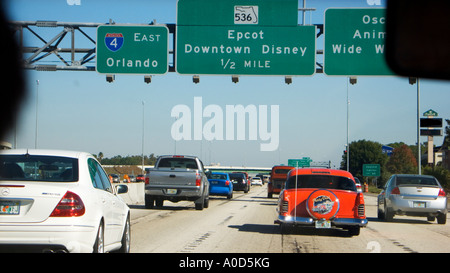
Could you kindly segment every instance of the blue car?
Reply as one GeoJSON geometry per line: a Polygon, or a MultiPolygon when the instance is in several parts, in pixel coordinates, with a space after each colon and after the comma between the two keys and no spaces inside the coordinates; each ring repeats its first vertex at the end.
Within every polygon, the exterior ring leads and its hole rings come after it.
{"type": "Polygon", "coordinates": [[[227,199],[231,199],[233,196],[233,184],[231,181],[228,173],[209,173],[211,174],[207,177],[210,183],[210,195],[225,196],[227,196],[227,199]]]}

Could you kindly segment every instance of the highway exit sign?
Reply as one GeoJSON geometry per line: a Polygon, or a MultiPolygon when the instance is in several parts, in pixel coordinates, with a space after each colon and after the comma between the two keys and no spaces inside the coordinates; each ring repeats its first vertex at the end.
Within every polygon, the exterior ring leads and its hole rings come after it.
{"type": "Polygon", "coordinates": [[[140,74],[153,75],[164,74],[168,72],[168,65],[169,51],[168,40],[169,32],[167,26],[143,25],[102,25],[97,28],[96,67],[97,72],[108,74],[140,74]]]}
{"type": "Polygon", "coordinates": [[[324,34],[324,73],[328,75],[349,76],[375,76],[396,75],[390,69],[386,63],[384,54],[386,33],[385,29],[386,17],[386,10],[382,8],[330,8],[325,11],[324,34]]]}
{"type": "Polygon", "coordinates": [[[206,74],[213,75],[283,75],[287,76],[304,75],[311,75],[315,73],[316,39],[316,26],[298,26],[298,0],[292,0],[183,0],[179,0],[177,9],[176,52],[176,69],[178,73],[198,75],[206,74]]]}
{"type": "Polygon", "coordinates": [[[288,166],[304,168],[302,167],[310,167],[310,163],[313,161],[309,158],[311,157],[304,157],[301,159],[288,159],[288,166]]]}
{"type": "Polygon", "coordinates": [[[372,177],[378,177],[381,175],[380,172],[380,165],[378,164],[363,164],[363,176],[372,177]]]}

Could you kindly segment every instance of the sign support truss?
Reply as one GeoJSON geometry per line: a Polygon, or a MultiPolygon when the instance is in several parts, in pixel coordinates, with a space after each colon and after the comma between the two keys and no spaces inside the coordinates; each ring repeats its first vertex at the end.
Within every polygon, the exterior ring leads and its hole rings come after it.
{"type": "MultiPolygon", "coordinates": [[[[98,26],[115,24],[111,19],[109,23],[86,23],[70,22],[48,21],[13,21],[8,24],[14,32],[18,39],[17,40],[23,54],[23,67],[27,69],[41,71],[96,71],[95,67],[96,49],[96,35],[95,31],[91,35],[89,29],[96,29],[98,26]],[[42,38],[54,29],[57,31],[52,38],[42,38]],[[35,43],[39,41],[40,45],[29,46],[28,44],[35,43]],[[76,36],[76,33],[82,34],[76,36]],[[82,45],[83,47],[77,46],[82,45]]],[[[172,56],[168,71],[175,72],[175,62],[176,24],[166,24],[173,39],[172,47],[169,51],[172,56]]],[[[323,35],[323,24],[316,24],[318,32],[316,37],[323,35]]],[[[316,73],[323,73],[323,65],[316,61],[316,73]]],[[[315,54],[323,54],[323,49],[318,49],[315,54]]]]}

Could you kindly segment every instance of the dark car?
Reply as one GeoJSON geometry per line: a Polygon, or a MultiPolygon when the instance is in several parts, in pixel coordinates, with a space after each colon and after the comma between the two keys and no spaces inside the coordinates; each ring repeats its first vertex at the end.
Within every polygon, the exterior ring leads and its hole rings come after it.
{"type": "Polygon", "coordinates": [[[233,191],[244,191],[244,193],[247,193],[249,190],[249,183],[247,182],[246,175],[243,173],[231,173],[229,174],[231,181],[232,179],[233,187],[233,191]]]}

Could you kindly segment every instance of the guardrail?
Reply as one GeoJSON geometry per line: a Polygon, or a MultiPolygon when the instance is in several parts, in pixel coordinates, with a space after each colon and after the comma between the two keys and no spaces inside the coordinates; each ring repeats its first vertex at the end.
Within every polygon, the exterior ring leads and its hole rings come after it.
{"type": "Polygon", "coordinates": [[[112,185],[117,185],[122,184],[128,186],[128,192],[124,194],[120,194],[120,197],[129,205],[143,204],[144,202],[144,186],[145,186],[144,182],[139,182],[135,183],[115,183],[112,185]]]}

